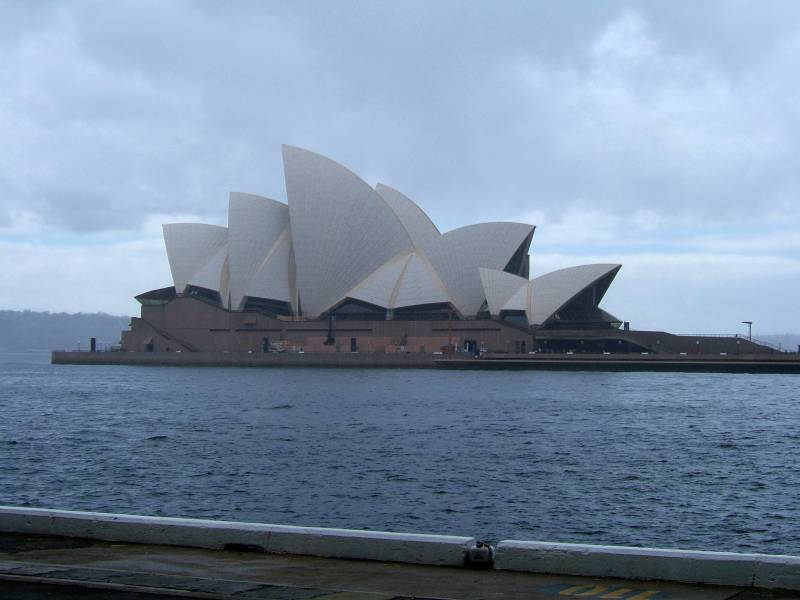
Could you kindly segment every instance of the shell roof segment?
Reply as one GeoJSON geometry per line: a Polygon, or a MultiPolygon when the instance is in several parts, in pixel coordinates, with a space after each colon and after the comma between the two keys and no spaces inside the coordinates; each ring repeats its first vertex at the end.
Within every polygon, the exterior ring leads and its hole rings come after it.
{"type": "Polygon", "coordinates": [[[427,304],[451,302],[451,298],[446,288],[426,258],[420,253],[413,253],[409,259],[394,293],[390,305],[391,309],[427,304]]]}
{"type": "MultiPolygon", "coordinates": [[[[590,264],[561,269],[537,277],[532,280],[533,297],[533,316],[529,320],[530,324],[543,325],[563,307],[579,294],[602,279],[608,277],[608,285],[622,266],[618,264],[590,264]]],[[[595,306],[599,303],[608,286],[606,285],[603,289],[599,290],[594,302],[595,306]]]]}
{"type": "Polygon", "coordinates": [[[376,271],[346,296],[388,309],[400,308],[417,305],[450,302],[449,294],[431,266],[425,258],[417,252],[392,260],[376,271]]]}
{"type": "Polygon", "coordinates": [[[419,248],[439,237],[441,233],[425,212],[411,199],[397,190],[380,183],[376,185],[376,190],[391,208],[406,229],[415,247],[419,248]]]}
{"type": "Polygon", "coordinates": [[[245,297],[263,298],[292,303],[292,296],[289,283],[289,273],[291,257],[291,241],[290,230],[288,225],[274,243],[260,265],[255,271],[249,281],[246,291],[245,297]]]}
{"type": "Polygon", "coordinates": [[[479,272],[484,292],[491,316],[498,316],[502,310],[507,309],[506,305],[522,287],[531,283],[528,279],[503,271],[483,268],[479,268],[479,272]]]}
{"type": "Polygon", "coordinates": [[[479,271],[480,267],[498,270],[503,270],[522,244],[530,242],[530,236],[535,229],[532,225],[510,222],[491,222],[466,226],[446,233],[426,244],[422,250],[448,290],[455,306],[463,315],[475,315],[483,303],[485,297],[479,271]]]}
{"type": "MultiPolygon", "coordinates": [[[[231,308],[238,309],[246,296],[250,294],[249,288],[253,277],[258,270],[264,267],[263,263],[289,224],[289,208],[284,204],[258,195],[239,193],[230,193],[228,219],[229,241],[228,246],[231,308]]],[[[269,289],[264,289],[265,280],[261,278],[259,287],[260,297],[273,298],[274,296],[269,289]]],[[[279,265],[278,270],[284,273],[288,273],[288,254],[281,254],[277,259],[287,260],[287,266],[279,265]]],[[[281,284],[281,292],[288,300],[288,292],[282,291],[286,286],[281,284]]]]}
{"type": "Polygon", "coordinates": [[[296,269],[296,284],[304,312],[310,316],[318,316],[341,300],[357,284],[394,257],[413,250],[411,239],[397,216],[379,194],[351,171],[324,156],[295,147],[283,146],[284,168],[296,269]]]}
{"type": "Polygon", "coordinates": [[[175,223],[162,225],[162,229],[169,263],[175,287],[178,293],[183,293],[193,276],[215,257],[228,240],[228,231],[226,227],[214,225],[197,223],[175,223]]]}
{"type": "Polygon", "coordinates": [[[228,295],[228,246],[226,242],[217,252],[213,257],[190,278],[188,283],[194,286],[209,289],[220,293],[221,298],[227,299],[228,295]]]}
{"type": "Polygon", "coordinates": [[[355,288],[347,294],[348,297],[385,308],[389,308],[395,290],[407,265],[411,255],[402,255],[388,262],[374,272],[355,288]]]}
{"type": "Polygon", "coordinates": [[[518,290],[504,305],[503,310],[512,311],[523,311],[530,325],[533,321],[534,300],[532,290],[532,282],[529,281],[518,290]]]}

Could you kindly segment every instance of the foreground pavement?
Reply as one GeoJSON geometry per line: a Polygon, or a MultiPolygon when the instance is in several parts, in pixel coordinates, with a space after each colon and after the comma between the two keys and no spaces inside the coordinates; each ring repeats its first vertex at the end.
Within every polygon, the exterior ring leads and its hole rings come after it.
{"type": "Polygon", "coordinates": [[[114,543],[82,539],[14,533],[0,533],[0,600],[46,598],[57,599],[77,599],[150,600],[175,597],[257,600],[389,600],[394,598],[513,599],[593,598],[635,600],[686,600],[703,599],[770,600],[800,598],[799,592],[661,582],[636,581],[495,571],[357,560],[351,560],[140,544],[114,543]]]}

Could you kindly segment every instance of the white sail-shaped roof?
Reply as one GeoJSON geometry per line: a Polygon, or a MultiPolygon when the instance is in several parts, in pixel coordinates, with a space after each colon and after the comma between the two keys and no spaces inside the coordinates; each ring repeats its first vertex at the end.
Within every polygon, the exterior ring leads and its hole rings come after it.
{"type": "Polygon", "coordinates": [[[224,306],[239,311],[248,297],[288,302],[294,311],[313,318],[339,305],[347,297],[389,309],[449,302],[466,318],[476,315],[485,301],[491,314],[498,317],[503,311],[525,311],[531,325],[542,325],[559,313],[567,321],[591,302],[596,307],[620,265],[611,264],[587,265],[559,270],[529,281],[527,251],[535,227],[520,223],[486,223],[468,226],[441,234],[422,209],[404,194],[380,183],[373,189],[348,169],[316,153],[285,145],[283,153],[288,205],[252,194],[230,194],[229,228],[203,224],[172,224],[164,226],[165,242],[176,291],[184,294],[188,285],[219,291],[224,306]]]}
{"type": "Polygon", "coordinates": [[[505,306],[514,295],[524,286],[529,285],[529,280],[525,278],[499,270],[479,268],[479,272],[481,279],[490,314],[493,316],[499,315],[502,310],[507,309],[505,306]]]}
{"type": "Polygon", "coordinates": [[[328,158],[299,148],[283,146],[284,166],[296,270],[296,284],[303,312],[309,316],[318,316],[342,299],[354,287],[386,262],[399,255],[413,251],[411,239],[397,216],[378,193],[352,172],[328,158]]]}
{"type": "Polygon", "coordinates": [[[410,255],[402,255],[390,261],[373,273],[346,296],[385,308],[390,307],[391,298],[394,292],[410,258],[410,255]]]}
{"type": "Polygon", "coordinates": [[[260,267],[282,233],[288,227],[289,211],[285,204],[253,194],[231,193],[229,200],[229,245],[228,243],[231,306],[234,310],[239,308],[248,291],[252,277],[260,267]]]}
{"type": "Polygon", "coordinates": [[[348,297],[390,309],[436,303],[449,302],[450,298],[444,286],[426,259],[417,253],[396,258],[377,270],[351,292],[347,294],[348,297]]]}
{"type": "Polygon", "coordinates": [[[425,212],[412,200],[400,192],[386,185],[380,183],[376,185],[376,190],[383,198],[400,220],[406,229],[415,247],[419,248],[436,239],[441,235],[438,229],[425,212]]]}
{"type": "Polygon", "coordinates": [[[183,293],[191,278],[212,259],[227,242],[228,236],[227,228],[214,225],[194,223],[163,224],[163,232],[167,254],[175,288],[178,293],[183,293]]]}
{"type": "Polygon", "coordinates": [[[528,240],[535,226],[510,222],[493,222],[467,226],[446,233],[426,244],[422,249],[446,287],[457,309],[464,315],[475,315],[481,307],[485,297],[479,271],[481,267],[498,270],[503,270],[520,246],[528,240]]]}
{"type": "Polygon", "coordinates": [[[450,297],[443,284],[428,261],[416,252],[409,259],[390,302],[390,309],[427,304],[450,302],[450,297]]]}
{"type": "Polygon", "coordinates": [[[252,297],[283,301],[289,303],[293,302],[289,284],[289,270],[291,246],[290,230],[287,226],[275,242],[251,278],[245,293],[245,297],[252,297]]]}
{"type": "MultiPolygon", "coordinates": [[[[226,242],[217,252],[214,256],[193,275],[189,279],[188,283],[194,286],[208,289],[222,293],[228,279],[226,271],[227,267],[228,247],[226,242]]],[[[228,295],[226,290],[225,296],[228,295]]]]}
{"type": "MultiPolygon", "coordinates": [[[[599,280],[619,270],[620,264],[591,264],[567,268],[551,272],[532,279],[533,301],[533,316],[529,320],[530,324],[542,325],[560,309],[576,296],[599,280]]],[[[599,303],[599,296],[594,304],[599,303]]]]}
{"type": "Polygon", "coordinates": [[[531,281],[527,281],[503,306],[503,310],[510,311],[524,311],[529,324],[532,323],[534,306],[531,281]]]}

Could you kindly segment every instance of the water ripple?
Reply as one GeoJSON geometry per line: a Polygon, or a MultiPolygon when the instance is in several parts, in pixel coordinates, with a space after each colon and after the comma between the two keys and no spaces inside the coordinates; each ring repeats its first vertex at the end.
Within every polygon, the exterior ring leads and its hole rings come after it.
{"type": "Polygon", "coordinates": [[[469,372],[96,367],[52,366],[45,354],[0,354],[0,504],[327,526],[463,534],[489,540],[508,538],[800,554],[800,503],[796,492],[800,487],[797,376],[645,373],[473,373],[469,372]]]}

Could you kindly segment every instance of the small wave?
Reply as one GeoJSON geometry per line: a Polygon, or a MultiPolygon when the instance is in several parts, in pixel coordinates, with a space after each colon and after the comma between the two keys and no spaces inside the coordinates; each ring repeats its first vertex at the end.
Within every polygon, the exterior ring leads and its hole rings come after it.
{"type": "Polygon", "coordinates": [[[603,535],[607,533],[604,529],[597,529],[595,530],[574,530],[569,533],[577,535],[581,535],[594,536],[603,535]]]}
{"type": "Polygon", "coordinates": [[[390,474],[386,476],[386,480],[389,481],[407,482],[411,482],[417,479],[413,477],[409,477],[401,475],[394,474],[390,474]]]}
{"type": "Polygon", "coordinates": [[[170,439],[169,436],[165,435],[155,435],[157,436],[153,436],[145,438],[145,441],[162,441],[170,439]]]}
{"type": "Polygon", "coordinates": [[[285,410],[294,408],[293,405],[289,404],[282,404],[278,405],[275,405],[268,408],[268,410],[285,410]]]}

